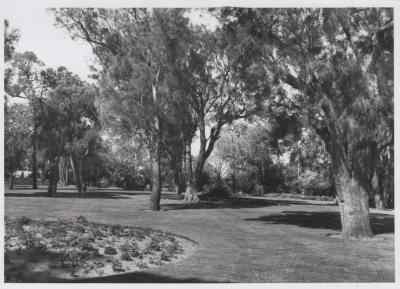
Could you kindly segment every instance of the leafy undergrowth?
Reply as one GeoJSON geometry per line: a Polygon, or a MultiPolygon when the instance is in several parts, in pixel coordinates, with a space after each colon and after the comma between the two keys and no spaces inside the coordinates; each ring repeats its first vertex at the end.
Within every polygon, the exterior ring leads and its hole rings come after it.
{"type": "Polygon", "coordinates": [[[188,240],[173,235],[173,234],[147,228],[139,228],[100,224],[90,222],[81,216],[74,220],[59,220],[55,221],[37,220],[32,220],[26,217],[12,218],[5,218],[5,282],[27,282],[33,273],[50,275],[55,279],[68,279],[87,278],[112,275],[127,272],[131,272],[181,260],[194,250],[194,244],[188,240]]]}

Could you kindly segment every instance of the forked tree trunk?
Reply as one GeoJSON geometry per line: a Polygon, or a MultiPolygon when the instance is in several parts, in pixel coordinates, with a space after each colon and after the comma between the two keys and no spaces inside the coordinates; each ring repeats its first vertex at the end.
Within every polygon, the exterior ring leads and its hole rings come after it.
{"type": "Polygon", "coordinates": [[[342,230],[342,237],[346,239],[370,238],[373,235],[370,223],[369,214],[369,195],[365,188],[353,177],[351,177],[343,163],[337,159],[333,162],[336,163],[334,171],[334,178],[335,186],[338,196],[338,203],[340,211],[342,230]]]}
{"type": "Polygon", "coordinates": [[[49,185],[48,190],[48,195],[51,197],[56,197],[58,179],[59,179],[58,165],[59,159],[57,156],[55,159],[53,159],[50,165],[49,185]]]}

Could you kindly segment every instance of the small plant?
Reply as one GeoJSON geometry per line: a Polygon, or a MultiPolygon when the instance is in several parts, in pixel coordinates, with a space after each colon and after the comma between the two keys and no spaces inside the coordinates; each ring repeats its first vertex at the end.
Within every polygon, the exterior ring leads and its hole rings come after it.
{"type": "Polygon", "coordinates": [[[156,258],[150,257],[149,259],[149,263],[151,264],[158,265],[162,265],[162,263],[161,258],[156,258]]]}
{"type": "Polygon", "coordinates": [[[92,232],[92,233],[94,237],[99,239],[106,236],[104,234],[99,228],[95,228],[92,232]]]}
{"type": "Polygon", "coordinates": [[[161,253],[160,257],[162,261],[170,261],[172,257],[171,253],[170,253],[167,251],[163,250],[161,253]]]}
{"type": "Polygon", "coordinates": [[[136,265],[137,265],[139,269],[144,269],[149,268],[149,267],[147,263],[142,261],[138,261],[136,265]]]}
{"type": "Polygon", "coordinates": [[[113,225],[111,228],[111,233],[116,236],[119,237],[121,237],[123,234],[123,227],[120,225],[113,225]]]}
{"type": "Polygon", "coordinates": [[[166,235],[166,239],[171,242],[176,242],[176,240],[174,236],[172,234],[168,233],[166,235]]]}
{"type": "Polygon", "coordinates": [[[165,248],[166,251],[172,256],[177,253],[181,253],[182,249],[178,244],[174,243],[173,244],[167,245],[165,248]]]}
{"type": "Polygon", "coordinates": [[[125,251],[126,252],[123,252],[121,256],[122,260],[128,261],[132,261],[132,259],[129,253],[125,251]]]}
{"type": "Polygon", "coordinates": [[[117,254],[117,250],[113,247],[109,245],[104,248],[104,253],[107,255],[115,255],[117,254]]]}
{"type": "Polygon", "coordinates": [[[76,222],[77,224],[88,225],[89,223],[89,221],[83,216],[81,215],[76,218],[76,222]]]}
{"type": "Polygon", "coordinates": [[[83,264],[83,271],[86,275],[87,274],[92,271],[96,269],[96,267],[94,263],[90,262],[87,262],[83,264]]]}
{"type": "Polygon", "coordinates": [[[159,239],[160,238],[154,237],[153,236],[149,244],[147,245],[146,250],[147,251],[151,251],[149,252],[156,251],[161,251],[161,243],[159,239]]]}
{"type": "Polygon", "coordinates": [[[112,268],[114,272],[122,272],[126,271],[123,267],[122,263],[120,261],[116,260],[115,259],[112,263],[112,268]]]}
{"type": "Polygon", "coordinates": [[[32,222],[33,221],[29,218],[25,216],[21,216],[17,218],[16,221],[17,226],[21,227],[28,224],[32,222]]]}

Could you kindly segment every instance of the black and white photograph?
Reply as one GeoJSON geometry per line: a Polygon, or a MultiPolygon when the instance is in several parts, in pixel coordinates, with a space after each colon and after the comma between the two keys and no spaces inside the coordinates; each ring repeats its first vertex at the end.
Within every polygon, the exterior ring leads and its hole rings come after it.
{"type": "Polygon", "coordinates": [[[3,283],[76,283],[83,288],[85,283],[132,283],[211,283],[215,284],[254,283],[265,286],[278,283],[279,288],[311,283],[318,288],[337,283],[338,288],[397,288],[395,256],[395,204],[395,92],[399,94],[397,61],[399,4],[394,1],[365,1],[327,1],[318,7],[307,2],[294,6],[288,1],[245,2],[175,2],[101,1],[3,1],[1,5],[3,40],[1,142],[2,171],[1,176],[3,213],[1,246],[3,283]]]}

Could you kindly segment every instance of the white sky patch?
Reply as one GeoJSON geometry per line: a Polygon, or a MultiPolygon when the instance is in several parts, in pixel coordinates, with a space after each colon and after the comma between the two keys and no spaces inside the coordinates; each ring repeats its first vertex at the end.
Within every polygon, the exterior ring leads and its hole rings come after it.
{"type": "Polygon", "coordinates": [[[54,26],[55,21],[53,16],[47,12],[43,8],[28,5],[24,7],[12,6],[8,8],[5,18],[9,20],[11,28],[17,28],[20,32],[20,38],[16,48],[17,52],[31,51],[35,53],[39,59],[43,61],[47,67],[56,68],[60,66],[64,66],[73,73],[78,74],[83,80],[92,81],[87,77],[90,73],[89,66],[92,57],[91,48],[86,44],[81,41],[76,41],[72,40],[66,31],[60,28],[54,26]]]}
{"type": "MultiPolygon", "coordinates": [[[[51,13],[47,12],[45,8],[29,4],[22,7],[15,5],[8,5],[5,15],[5,18],[9,20],[11,28],[17,28],[20,32],[20,39],[16,47],[16,52],[32,51],[44,62],[47,67],[56,68],[60,66],[64,66],[73,73],[77,74],[84,80],[90,82],[94,81],[87,76],[91,74],[89,67],[93,62],[94,57],[90,46],[81,40],[73,40],[65,29],[55,26],[55,21],[54,17],[51,13]]],[[[190,18],[192,23],[196,25],[203,25],[208,29],[212,31],[216,29],[218,23],[217,19],[204,9],[194,9],[191,13],[190,18]]]]}

